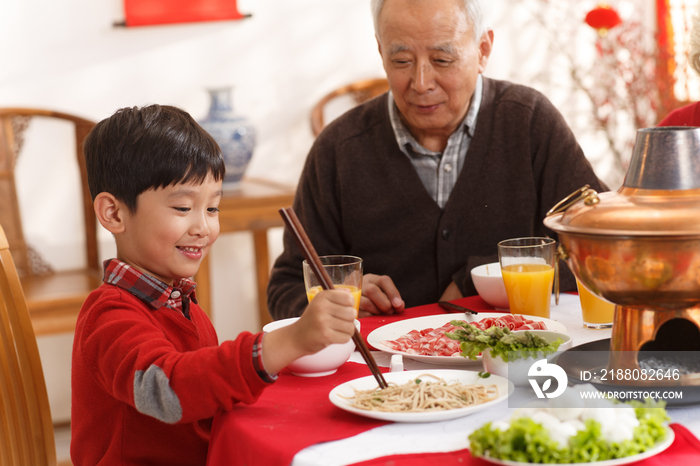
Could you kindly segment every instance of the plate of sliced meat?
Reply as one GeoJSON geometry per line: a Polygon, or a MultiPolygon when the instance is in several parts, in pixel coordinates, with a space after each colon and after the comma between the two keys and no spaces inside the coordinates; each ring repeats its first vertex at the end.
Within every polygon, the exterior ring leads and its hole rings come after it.
{"type": "Polygon", "coordinates": [[[475,325],[484,330],[492,326],[507,327],[511,330],[526,330],[543,329],[566,333],[566,326],[552,319],[514,314],[480,312],[477,316],[457,313],[434,315],[408,319],[391,323],[378,328],[373,331],[368,335],[367,340],[372,347],[388,353],[401,355],[420,362],[444,365],[466,365],[481,364],[480,355],[477,361],[471,360],[460,355],[459,343],[445,336],[445,332],[452,332],[456,327],[449,322],[456,320],[466,321],[475,325]]]}

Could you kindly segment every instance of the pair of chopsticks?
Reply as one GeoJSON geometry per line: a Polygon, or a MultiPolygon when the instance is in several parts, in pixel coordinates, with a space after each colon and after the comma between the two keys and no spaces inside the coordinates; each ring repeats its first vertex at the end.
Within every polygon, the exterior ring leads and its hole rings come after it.
{"type": "MultiPolygon", "coordinates": [[[[294,211],[291,207],[279,209],[280,213],[296,240],[307,262],[319,280],[323,289],[330,290],[335,289],[330,277],[323,266],[312,244],[294,211]]],[[[364,360],[381,388],[387,388],[388,386],[371,353],[364,341],[356,327],[352,339],[360,352],[364,360]]]]}
{"type": "Polygon", "coordinates": [[[439,301],[438,304],[439,306],[448,312],[456,312],[469,314],[476,315],[479,313],[478,312],[446,301],[439,301]]]}

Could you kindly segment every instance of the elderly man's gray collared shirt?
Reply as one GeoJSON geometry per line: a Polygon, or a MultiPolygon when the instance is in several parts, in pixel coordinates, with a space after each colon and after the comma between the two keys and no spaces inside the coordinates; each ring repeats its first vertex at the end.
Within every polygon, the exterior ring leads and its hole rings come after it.
{"type": "Polygon", "coordinates": [[[478,112],[481,104],[483,84],[481,74],[479,74],[468,112],[460,125],[449,138],[445,149],[442,153],[430,151],[418,143],[410,133],[401,120],[391,92],[389,92],[388,99],[389,113],[394,133],[398,144],[402,152],[406,154],[413,165],[428,192],[438,205],[443,209],[461,171],[465,160],[467,151],[475,130],[478,112]]]}

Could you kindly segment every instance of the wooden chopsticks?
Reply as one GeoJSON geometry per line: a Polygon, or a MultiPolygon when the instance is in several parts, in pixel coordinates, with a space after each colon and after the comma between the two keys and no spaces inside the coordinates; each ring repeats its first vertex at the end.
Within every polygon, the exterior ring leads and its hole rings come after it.
{"type": "MultiPolygon", "coordinates": [[[[306,260],[319,280],[323,289],[334,289],[334,286],[328,274],[322,264],[312,244],[292,207],[279,209],[280,214],[295,238],[306,260]]],[[[381,388],[387,388],[387,384],[373,357],[356,327],[353,336],[353,340],[355,344],[376,380],[381,388]]]]}
{"type": "Polygon", "coordinates": [[[444,301],[439,301],[438,304],[439,306],[448,312],[454,312],[465,313],[474,315],[478,315],[478,312],[455,304],[450,302],[444,301]]]}

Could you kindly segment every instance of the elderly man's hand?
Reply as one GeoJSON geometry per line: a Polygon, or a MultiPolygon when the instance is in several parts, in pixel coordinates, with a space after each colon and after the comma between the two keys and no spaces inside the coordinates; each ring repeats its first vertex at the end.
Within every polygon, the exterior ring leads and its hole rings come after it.
{"type": "Polygon", "coordinates": [[[446,289],[440,299],[440,301],[450,301],[462,298],[463,296],[456,283],[453,280],[446,289]]]}
{"type": "Polygon", "coordinates": [[[400,294],[393,281],[389,276],[370,274],[363,275],[362,295],[359,314],[360,317],[375,314],[392,314],[402,312],[405,306],[400,294]]]}

